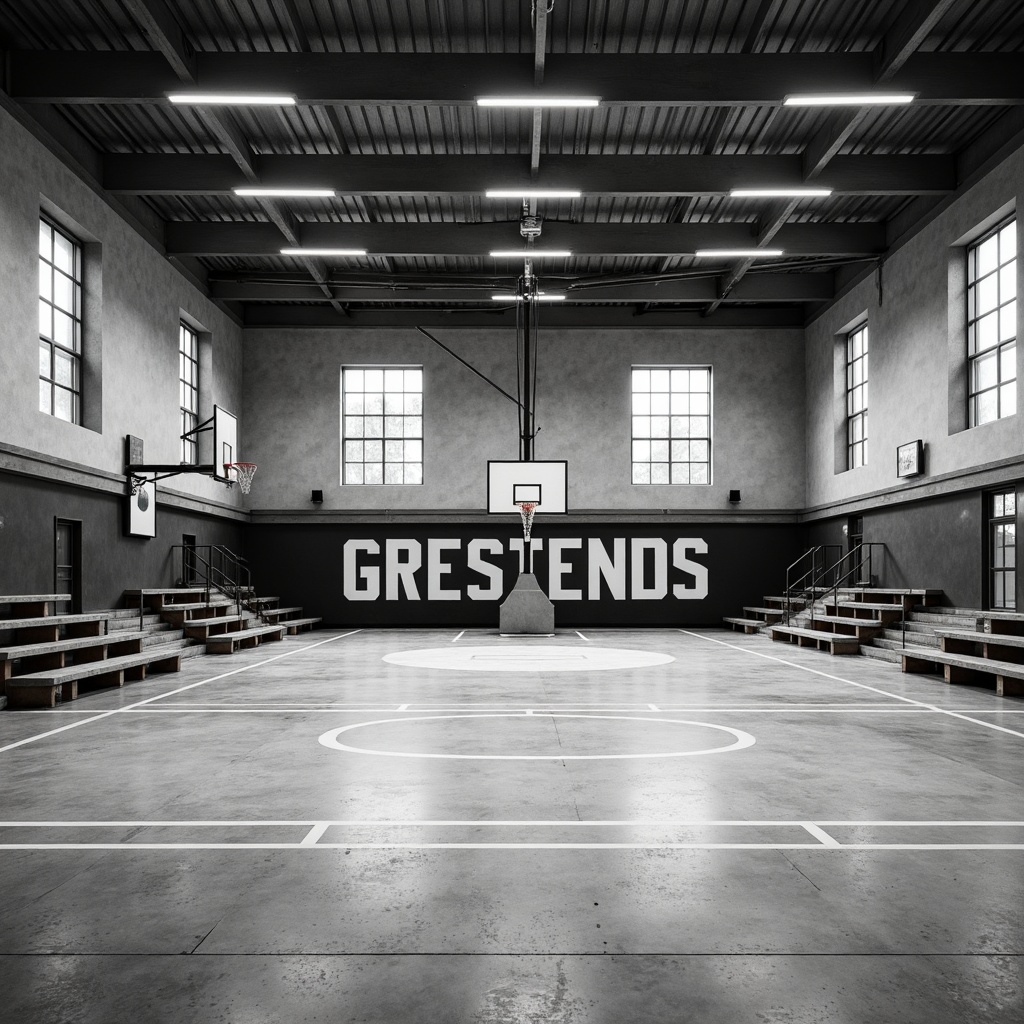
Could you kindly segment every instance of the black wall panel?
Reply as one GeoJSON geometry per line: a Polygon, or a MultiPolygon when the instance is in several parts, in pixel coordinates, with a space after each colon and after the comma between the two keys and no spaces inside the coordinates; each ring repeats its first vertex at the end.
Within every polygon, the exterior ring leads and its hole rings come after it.
{"type": "MultiPolygon", "coordinates": [[[[278,594],[288,603],[298,603],[333,626],[497,626],[499,602],[515,583],[520,563],[521,528],[513,523],[484,521],[477,525],[432,525],[259,524],[249,527],[247,553],[259,592],[278,594]]],[[[802,551],[803,529],[788,525],[556,525],[545,522],[534,526],[535,552],[534,568],[543,589],[554,599],[558,626],[634,626],[721,625],[722,616],[741,614],[742,605],[760,604],[763,595],[781,592],[787,566],[802,551]],[[563,545],[555,560],[563,569],[552,572],[551,541],[563,545]]]]}
{"type": "Polygon", "coordinates": [[[0,516],[4,520],[0,533],[0,594],[50,592],[54,585],[54,522],[56,517],[82,522],[82,607],[88,610],[120,606],[124,590],[174,584],[177,569],[171,557],[170,546],[181,543],[182,534],[194,534],[199,544],[224,544],[241,554],[244,541],[244,525],[210,516],[199,515],[157,505],[157,538],[147,539],[123,536],[124,498],[25,477],[0,473],[0,516]]]}

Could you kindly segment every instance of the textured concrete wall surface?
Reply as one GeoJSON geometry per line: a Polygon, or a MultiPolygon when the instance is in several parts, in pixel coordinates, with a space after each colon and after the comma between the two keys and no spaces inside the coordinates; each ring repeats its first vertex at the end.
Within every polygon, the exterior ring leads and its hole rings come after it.
{"type": "MultiPolygon", "coordinates": [[[[806,334],[807,386],[807,504],[811,509],[885,490],[927,487],[933,478],[948,477],[930,489],[935,492],[963,487],[962,477],[979,467],[1003,460],[1020,460],[1024,454],[1024,416],[1019,415],[971,429],[958,429],[950,424],[965,415],[958,404],[967,400],[961,393],[950,394],[950,380],[966,359],[966,298],[951,282],[965,253],[961,243],[1000,211],[1016,206],[1024,188],[1024,152],[1018,150],[887,259],[881,272],[881,299],[877,274],[859,284],[808,327],[806,334]],[[863,316],[868,320],[870,337],[869,462],[865,467],[836,472],[836,436],[845,428],[834,402],[835,349],[842,344],[843,330],[863,316]],[[919,438],[924,441],[926,477],[904,482],[896,477],[896,446],[919,438]]],[[[1024,377],[1024,347],[1017,345],[1018,385],[1024,377]]],[[[1018,260],[1018,294],[1024,287],[1024,260],[1018,260]]],[[[1007,476],[1021,475],[1019,466],[1007,476]]]]}
{"type": "MultiPolygon", "coordinates": [[[[211,402],[215,401],[238,415],[241,408],[241,332],[238,326],[178,273],[165,257],[4,111],[0,110],[0,291],[4,314],[0,321],[0,380],[4,392],[0,407],[0,442],[109,473],[122,472],[125,433],[143,437],[147,462],[171,463],[179,460],[178,322],[182,311],[212,333],[211,375],[200,385],[211,402]],[[102,352],[102,379],[84,393],[87,426],[71,425],[38,410],[38,224],[42,204],[53,207],[69,229],[88,243],[83,277],[86,299],[85,347],[102,352]]],[[[175,489],[219,502],[240,504],[237,488],[230,498],[222,486],[204,477],[189,476],[176,479],[175,489]]]]}
{"type": "MultiPolygon", "coordinates": [[[[741,489],[743,509],[795,510],[804,506],[804,368],[801,330],[545,330],[539,333],[536,459],[567,459],[571,509],[689,509],[729,511],[728,490],[741,489]],[[630,366],[668,364],[713,366],[713,482],[711,486],[632,485],[630,465],[630,366]]],[[[254,509],[308,509],[311,488],[324,490],[324,509],[477,510],[486,507],[486,461],[518,458],[517,407],[413,329],[366,330],[246,330],[245,336],[243,424],[247,456],[261,466],[251,502],[254,509]],[[419,364],[424,367],[425,482],[420,486],[340,486],[340,375],[343,365],[419,364]]],[[[439,339],[508,391],[516,391],[516,341],[514,331],[452,329],[435,331],[439,339]]]]}

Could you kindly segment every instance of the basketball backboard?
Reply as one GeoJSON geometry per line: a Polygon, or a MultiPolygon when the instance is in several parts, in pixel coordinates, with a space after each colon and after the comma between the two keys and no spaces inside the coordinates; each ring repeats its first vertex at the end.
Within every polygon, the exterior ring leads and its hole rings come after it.
{"type": "Polygon", "coordinates": [[[519,509],[516,502],[537,502],[536,514],[567,514],[567,461],[515,461],[489,460],[488,465],[488,514],[519,514],[519,509]]]}
{"type": "Polygon", "coordinates": [[[237,423],[236,416],[215,404],[213,422],[213,474],[216,479],[223,481],[233,481],[234,477],[225,469],[225,464],[240,462],[240,454],[238,450],[237,423]]]}

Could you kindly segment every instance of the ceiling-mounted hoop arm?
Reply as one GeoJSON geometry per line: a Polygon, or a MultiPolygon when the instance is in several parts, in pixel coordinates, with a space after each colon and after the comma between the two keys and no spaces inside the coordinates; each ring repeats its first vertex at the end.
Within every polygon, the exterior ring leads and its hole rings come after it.
{"type": "Polygon", "coordinates": [[[524,408],[520,401],[489,378],[467,361],[423,328],[417,325],[416,329],[439,347],[465,366],[472,372],[510,401],[517,405],[520,409],[524,408]]]}

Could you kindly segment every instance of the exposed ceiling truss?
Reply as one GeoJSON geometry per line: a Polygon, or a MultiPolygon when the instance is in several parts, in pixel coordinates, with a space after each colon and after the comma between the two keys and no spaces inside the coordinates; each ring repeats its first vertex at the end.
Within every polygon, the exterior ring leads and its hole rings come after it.
{"type": "Polygon", "coordinates": [[[549,324],[799,325],[849,280],[883,257],[910,217],[955,193],[975,167],[1017,135],[1024,105],[1024,13],[994,0],[927,0],[851,5],[845,0],[710,0],[698,9],[669,0],[567,4],[562,0],[482,1],[471,10],[453,0],[401,5],[333,5],[333,23],[316,0],[238,5],[228,0],[13,0],[0,11],[5,103],[49,139],[63,133],[69,149],[90,152],[95,179],[114,201],[143,205],[159,228],[165,250],[247,324],[293,325],[511,322],[514,312],[489,298],[521,274],[522,264],[489,257],[491,249],[559,248],[573,254],[536,267],[567,299],[544,313],[549,324]],[[176,90],[285,92],[297,98],[293,108],[171,108],[166,95],[176,90]],[[783,105],[787,96],[804,93],[870,93],[882,90],[914,93],[910,107],[801,110],[783,105]],[[480,111],[477,97],[497,94],[598,96],[598,110],[480,111]],[[483,194],[490,188],[578,188],[578,200],[490,201],[483,194]],[[334,189],[333,199],[241,198],[233,190],[246,186],[334,189]],[[829,188],[828,198],[734,198],[732,189],[829,188]],[[367,257],[282,256],[284,248],[365,248],[367,257]],[[783,250],[783,256],[701,257],[703,249],[783,250]],[[521,213],[541,218],[542,236],[530,243],[519,236],[521,213]]]}

